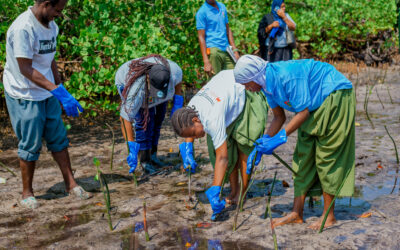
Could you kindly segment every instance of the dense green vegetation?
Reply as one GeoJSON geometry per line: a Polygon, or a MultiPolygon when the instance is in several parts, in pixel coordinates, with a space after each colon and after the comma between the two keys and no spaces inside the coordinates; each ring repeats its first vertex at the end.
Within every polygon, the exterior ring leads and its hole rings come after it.
{"type": "MultiPolygon", "coordinates": [[[[194,84],[203,82],[202,61],[200,53],[195,25],[195,13],[204,0],[150,0],[146,1],[128,0],[69,0],[68,5],[64,12],[64,17],[56,20],[60,27],[60,34],[58,40],[58,60],[68,62],[60,65],[67,81],[65,85],[76,98],[80,100],[85,108],[99,108],[109,110],[116,110],[118,103],[117,92],[113,85],[114,73],[123,62],[151,53],[158,53],[177,62],[184,70],[184,82],[194,84]]],[[[308,0],[295,2],[287,0],[287,11],[297,23],[296,35],[299,43],[305,45],[295,52],[295,56],[312,56],[326,59],[335,58],[350,51],[362,50],[370,39],[374,39],[381,31],[389,31],[390,37],[383,43],[383,47],[392,47],[395,41],[393,29],[397,20],[395,1],[377,0],[361,0],[357,1],[341,0],[308,0]]],[[[255,53],[259,47],[256,32],[260,20],[265,13],[269,12],[270,1],[251,0],[225,1],[229,12],[230,24],[235,36],[235,40],[242,53],[255,53]]],[[[5,34],[11,22],[33,2],[21,0],[0,0],[2,6],[8,6],[0,11],[0,73],[5,62],[5,34]]],[[[92,110],[92,115],[97,114],[92,110]]]]}

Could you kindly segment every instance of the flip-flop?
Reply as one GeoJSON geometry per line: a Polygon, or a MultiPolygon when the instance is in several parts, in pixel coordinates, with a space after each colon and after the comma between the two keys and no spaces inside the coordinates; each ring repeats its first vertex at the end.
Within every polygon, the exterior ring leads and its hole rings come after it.
{"type": "Polygon", "coordinates": [[[39,207],[39,203],[37,201],[35,197],[32,196],[25,199],[19,201],[21,202],[19,202],[21,206],[22,207],[31,209],[35,209],[39,207]]]}
{"type": "Polygon", "coordinates": [[[93,195],[91,193],[87,192],[80,186],[77,186],[70,190],[69,195],[72,195],[81,200],[86,200],[93,197],[93,195]]]}

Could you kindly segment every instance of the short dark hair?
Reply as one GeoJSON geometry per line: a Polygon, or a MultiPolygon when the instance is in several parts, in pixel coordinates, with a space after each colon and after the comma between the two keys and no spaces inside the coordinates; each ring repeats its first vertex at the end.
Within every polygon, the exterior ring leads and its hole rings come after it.
{"type": "Polygon", "coordinates": [[[172,125],[174,130],[176,134],[182,137],[182,134],[185,129],[190,127],[194,125],[194,124],[192,120],[194,117],[198,117],[198,113],[194,108],[190,107],[184,107],[179,109],[174,112],[171,118],[172,125]]]}
{"type": "Polygon", "coordinates": [[[40,4],[44,2],[49,1],[52,6],[56,6],[59,2],[61,0],[35,0],[36,3],[40,4]]]}

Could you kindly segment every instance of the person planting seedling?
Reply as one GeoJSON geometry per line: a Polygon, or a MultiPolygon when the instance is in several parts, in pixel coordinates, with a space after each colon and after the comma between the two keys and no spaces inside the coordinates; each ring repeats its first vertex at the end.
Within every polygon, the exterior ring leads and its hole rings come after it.
{"type": "Polygon", "coordinates": [[[293,158],[293,169],[297,173],[294,177],[294,202],[292,212],[283,218],[273,219],[273,227],[290,223],[303,223],[303,209],[306,195],[313,196],[324,195],[324,213],[320,219],[308,227],[314,229],[319,229],[323,223],[322,219],[327,212],[328,214],[325,226],[330,226],[336,222],[333,211],[326,212],[336,193],[341,187],[340,196],[352,196],[354,191],[355,147],[355,96],[351,82],[330,64],[316,61],[311,59],[269,63],[256,56],[247,55],[240,58],[234,70],[235,80],[249,90],[256,91],[263,90],[266,95],[269,105],[275,115],[266,134],[257,140],[255,150],[250,154],[247,164],[249,170],[252,166],[252,161],[255,156],[255,165],[259,164],[261,154],[272,154],[275,149],[287,141],[287,137],[297,129],[299,134],[293,158]],[[286,119],[284,109],[297,113],[284,129],[281,129],[286,119]]]}
{"type": "Polygon", "coordinates": [[[231,204],[238,202],[240,189],[239,182],[239,169],[242,176],[245,191],[247,187],[249,176],[246,172],[246,163],[249,155],[254,148],[252,140],[259,138],[263,133],[267,119],[267,111],[266,98],[261,92],[257,93],[245,90],[244,86],[235,83],[233,70],[224,70],[215,76],[192,98],[187,107],[178,109],[173,115],[171,120],[175,133],[187,139],[179,146],[185,169],[189,172],[189,166],[194,173],[197,166],[193,154],[193,139],[204,137],[207,133],[207,141],[210,160],[214,168],[214,177],[212,186],[205,192],[213,210],[212,220],[216,219],[218,214],[225,208],[226,203],[231,204]],[[231,193],[224,201],[219,198],[222,183],[226,172],[229,177],[231,188],[231,193]]]}
{"type": "Polygon", "coordinates": [[[182,70],[176,63],[159,55],[149,55],[144,57],[126,62],[117,70],[115,78],[115,83],[121,98],[120,116],[122,131],[124,136],[128,142],[129,154],[127,158],[127,162],[130,167],[129,173],[133,173],[137,166],[139,159],[144,171],[151,174],[157,170],[156,167],[165,166],[166,164],[157,158],[157,148],[160,135],[161,126],[166,114],[167,104],[168,100],[173,99],[173,106],[171,111],[171,115],[179,108],[183,106],[184,99],[181,91],[182,70]],[[132,129],[135,128],[136,140],[132,129]]]}

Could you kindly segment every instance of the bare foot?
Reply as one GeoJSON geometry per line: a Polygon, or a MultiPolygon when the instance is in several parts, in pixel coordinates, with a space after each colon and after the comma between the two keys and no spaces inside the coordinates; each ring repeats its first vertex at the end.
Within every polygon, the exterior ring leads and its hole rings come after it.
{"type": "Polygon", "coordinates": [[[272,221],[272,228],[276,228],[275,227],[291,223],[304,223],[303,219],[300,217],[298,213],[292,212],[291,213],[283,217],[274,219],[272,221]]]}
{"type": "Polygon", "coordinates": [[[227,204],[233,205],[238,203],[239,197],[239,195],[235,193],[230,193],[230,195],[225,199],[227,204]]]}
{"type": "MultiPolygon", "coordinates": [[[[309,226],[307,228],[315,230],[319,230],[322,224],[322,223],[324,216],[323,214],[317,221],[313,223],[309,226]]],[[[328,216],[324,226],[324,228],[326,228],[330,227],[336,223],[336,220],[334,216],[328,216]]]]}

